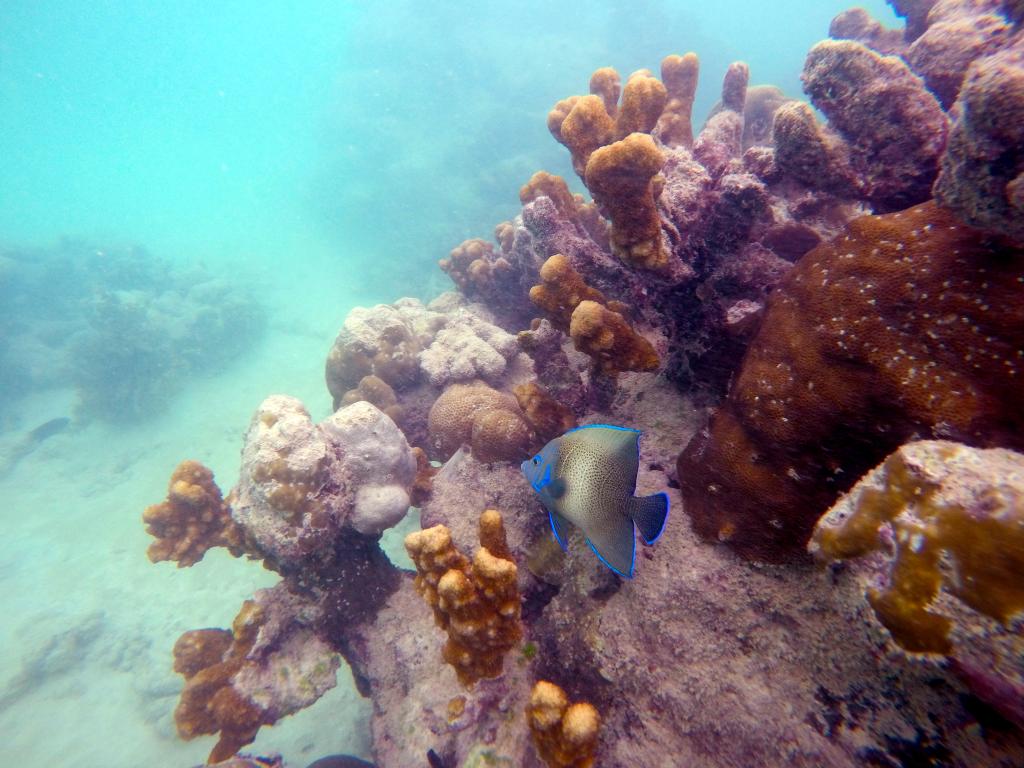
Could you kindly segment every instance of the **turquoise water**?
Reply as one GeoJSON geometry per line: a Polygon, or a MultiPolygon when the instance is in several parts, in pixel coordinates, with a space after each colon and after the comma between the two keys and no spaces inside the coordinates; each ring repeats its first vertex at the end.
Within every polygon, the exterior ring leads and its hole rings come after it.
{"type": "MultiPolygon", "coordinates": [[[[242,599],[277,579],[257,566],[214,552],[192,570],[148,564],[140,511],[163,496],[170,469],[185,456],[203,460],[227,489],[237,476],[240,438],[257,403],[274,391],[300,396],[317,419],[330,413],[322,360],[349,308],[410,295],[430,298],[451,286],[435,262],[466,237],[489,237],[495,224],[518,213],[518,187],[540,168],[572,177],[567,154],[547,133],[545,115],[557,99],[585,90],[590,71],[609,64],[623,73],[656,65],[665,54],[696,50],[703,64],[694,121],[698,124],[717,99],[725,66],[738,58],[750,63],[752,83],[774,83],[796,97],[802,60],[846,2],[600,3],[372,3],[8,2],[0,5],[0,296],[5,370],[0,375],[0,444],[10,463],[0,478],[5,533],[0,542],[0,591],[5,619],[0,634],[0,733],[8,763],[19,765],[189,765],[203,761],[211,740],[178,741],[171,718],[181,680],[170,671],[170,647],[186,628],[228,625],[242,599]],[[109,419],[82,405],[83,381],[110,388],[140,373],[143,364],[167,385],[144,395],[128,420],[109,419]],[[174,323],[188,317],[207,339],[210,308],[223,303],[229,290],[233,307],[223,339],[205,348],[187,335],[169,342],[174,323]],[[82,374],[82,355],[100,345],[129,348],[116,367],[101,355],[92,374],[82,374]],[[22,451],[28,430],[61,416],[71,418],[70,427],[22,451]],[[164,312],[145,329],[132,324],[137,310],[159,301],[164,312]],[[260,319],[241,318],[250,305],[260,319]]],[[[335,751],[367,755],[369,706],[343,676],[339,686],[313,707],[261,733],[253,750],[280,751],[295,766],[335,751]]],[[[885,23],[896,23],[886,4],[861,3],[885,23]]]]}

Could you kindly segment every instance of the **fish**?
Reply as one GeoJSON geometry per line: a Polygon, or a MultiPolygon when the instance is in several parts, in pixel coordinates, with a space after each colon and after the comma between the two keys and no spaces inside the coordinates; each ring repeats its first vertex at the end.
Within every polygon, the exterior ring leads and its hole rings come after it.
{"type": "Polygon", "coordinates": [[[550,441],[535,455],[521,464],[522,471],[548,513],[552,534],[565,552],[572,524],[580,528],[586,537],[586,542],[602,563],[623,578],[634,576],[636,532],[637,528],[645,545],[652,545],[660,538],[666,526],[670,505],[667,493],[661,492],[641,497],[634,496],[639,465],[639,442],[642,432],[632,428],[602,424],[579,426],[550,441]]]}

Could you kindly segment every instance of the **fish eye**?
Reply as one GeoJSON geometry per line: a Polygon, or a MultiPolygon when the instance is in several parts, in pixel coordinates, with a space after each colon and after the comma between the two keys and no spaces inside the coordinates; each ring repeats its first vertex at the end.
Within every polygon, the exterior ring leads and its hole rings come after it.
{"type": "Polygon", "coordinates": [[[541,459],[540,455],[536,455],[532,460],[533,464],[535,465],[539,463],[541,459]]]}

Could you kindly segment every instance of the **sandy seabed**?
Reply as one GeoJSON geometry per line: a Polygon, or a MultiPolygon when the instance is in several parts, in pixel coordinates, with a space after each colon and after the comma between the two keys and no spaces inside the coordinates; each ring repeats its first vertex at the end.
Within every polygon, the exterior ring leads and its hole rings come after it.
{"type": "MultiPolygon", "coordinates": [[[[44,442],[0,481],[0,592],[3,596],[3,620],[0,624],[0,737],[6,764],[22,766],[186,766],[202,764],[215,739],[210,736],[183,743],[174,732],[173,713],[183,680],[171,670],[171,648],[182,631],[205,627],[229,627],[242,602],[257,589],[272,585],[278,578],[254,562],[233,559],[223,550],[214,550],[192,569],[176,569],[172,563],[151,564],[144,555],[150,540],[140,520],[144,508],[163,499],[169,475],[179,461],[192,457],[210,466],[225,493],[236,481],[243,435],[253,411],[267,394],[287,392],[304,400],[316,420],[329,414],[330,399],[323,382],[322,361],[345,312],[333,311],[334,327],[275,319],[257,349],[215,376],[192,381],[164,412],[139,425],[77,424],[44,442]]],[[[302,766],[332,752],[368,755],[370,704],[356,693],[347,666],[342,663],[337,687],[308,709],[260,732],[249,752],[282,754],[290,765],[302,766]]],[[[21,403],[24,429],[73,412],[74,394],[66,390],[35,394],[21,403]]],[[[0,439],[2,452],[25,433],[16,430],[0,439]]]]}

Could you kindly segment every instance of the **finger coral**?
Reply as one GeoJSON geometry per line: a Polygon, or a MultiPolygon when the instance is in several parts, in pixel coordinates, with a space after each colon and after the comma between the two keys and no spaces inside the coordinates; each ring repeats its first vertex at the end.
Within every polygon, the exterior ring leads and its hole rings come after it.
{"type": "Polygon", "coordinates": [[[543,680],[536,683],[532,691],[526,714],[534,744],[541,759],[551,768],[590,768],[595,764],[600,726],[600,717],[595,707],[587,702],[578,702],[570,705],[565,692],[553,683],[543,680]]]}
{"type": "MultiPolygon", "coordinates": [[[[530,289],[530,300],[542,310],[554,326],[565,332],[568,332],[573,312],[580,302],[586,300],[608,305],[609,301],[601,292],[587,285],[581,275],[574,270],[568,259],[562,254],[553,254],[542,266],[540,272],[541,283],[530,289]]],[[[620,302],[612,302],[612,309],[621,313],[627,308],[620,302]]]]}
{"type": "Polygon", "coordinates": [[[712,418],[708,433],[693,440],[679,459],[678,470],[688,514],[703,536],[726,540],[754,558],[781,559],[802,549],[818,516],[868,468],[913,435],[950,435],[975,445],[1021,446],[1024,414],[1018,406],[1024,362],[1024,249],[992,242],[931,202],[903,212],[854,220],[843,235],[809,253],[782,280],[725,403],[712,418]]]}
{"type": "Polygon", "coordinates": [[[200,561],[209,549],[220,546],[226,547],[236,558],[243,553],[244,534],[232,519],[230,509],[224,501],[211,471],[197,461],[183,461],[175,470],[170,479],[167,499],[159,504],[149,506],[142,515],[148,533],[158,539],[148,547],[147,555],[151,562],[174,561],[181,567],[189,567],[200,561]]]}
{"type": "Polygon", "coordinates": [[[936,98],[899,57],[881,55],[862,44],[851,40],[825,40],[810,49],[802,78],[805,90],[815,106],[828,117],[830,126],[846,139],[851,163],[862,193],[878,212],[894,211],[923,202],[931,197],[931,187],[936,175],[938,158],[945,144],[948,120],[936,98]]]}
{"type": "Polygon", "coordinates": [[[433,609],[437,624],[450,635],[443,648],[443,658],[453,666],[462,684],[469,688],[482,678],[499,677],[502,672],[504,655],[521,640],[520,606],[516,564],[510,560],[501,515],[490,509],[480,516],[480,547],[471,561],[455,549],[447,528],[440,525],[406,536],[405,546],[417,569],[416,588],[433,609]]]}
{"type": "Polygon", "coordinates": [[[662,239],[659,216],[655,203],[660,189],[655,185],[655,180],[664,162],[664,157],[653,139],[646,133],[633,133],[621,140],[593,152],[585,167],[585,180],[588,188],[612,222],[611,241],[613,252],[630,265],[654,271],[664,271],[668,265],[668,259],[662,239]]]}
{"type": "Polygon", "coordinates": [[[450,385],[432,405],[428,419],[429,430],[435,455],[446,461],[462,445],[469,445],[474,455],[482,461],[510,461],[524,458],[529,452],[536,438],[514,397],[494,389],[481,382],[450,385]]]}
{"type": "Polygon", "coordinates": [[[699,75],[699,60],[695,53],[690,52],[683,56],[675,55],[666,56],[661,63],[661,76],[666,89],[667,97],[665,108],[659,118],[656,133],[659,139],[667,146],[693,146],[692,111],[699,75]]]}
{"type": "Polygon", "coordinates": [[[658,368],[660,360],[652,345],[629,325],[622,315],[595,301],[583,300],[573,311],[570,324],[570,334],[576,347],[591,357],[597,370],[605,374],[613,374],[624,371],[650,371],[658,368]]]}
{"type": "Polygon", "coordinates": [[[1010,49],[977,61],[967,73],[958,101],[958,109],[935,188],[936,200],[954,211],[961,220],[973,226],[994,231],[1024,242],[1024,108],[1024,51],[1010,49]]]}
{"type": "Polygon", "coordinates": [[[867,598],[880,622],[890,631],[894,640],[907,651],[948,654],[953,650],[955,622],[978,624],[977,617],[967,620],[949,612],[941,596],[950,595],[974,611],[1005,625],[1024,610],[1024,455],[1003,449],[980,450],[945,441],[923,441],[904,445],[864,478],[817,523],[809,549],[823,561],[855,559],[877,552],[890,562],[886,584],[868,589],[867,598]]]}

